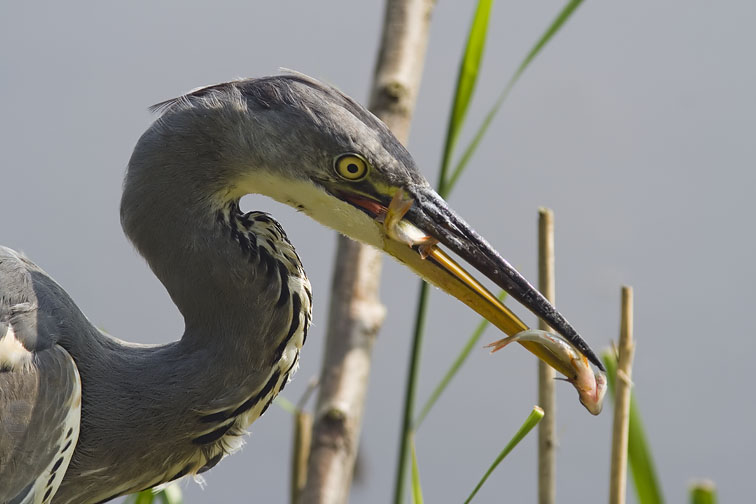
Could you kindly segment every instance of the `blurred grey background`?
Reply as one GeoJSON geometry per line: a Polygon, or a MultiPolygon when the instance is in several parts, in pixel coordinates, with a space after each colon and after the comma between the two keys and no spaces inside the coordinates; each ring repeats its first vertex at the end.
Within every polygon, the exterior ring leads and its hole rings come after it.
{"type": "MultiPolygon", "coordinates": [[[[532,281],[536,281],[536,207],[553,207],[556,218],[557,306],[593,346],[603,350],[618,333],[619,285],[634,285],[636,296],[636,391],[668,501],[682,502],[691,477],[708,476],[718,483],[722,502],[736,502],[751,494],[756,446],[756,401],[750,381],[756,348],[753,286],[756,282],[753,206],[756,117],[754,1],[586,2],[525,74],[507,101],[450,203],[532,281]]],[[[0,3],[0,243],[26,252],[66,288],[93,322],[121,338],[141,342],[166,342],[181,336],[182,323],[167,294],[121,233],[118,211],[122,176],[135,141],[153,119],[146,107],[196,87],[244,76],[263,76],[287,66],[332,83],[362,102],[367,100],[384,2],[322,1],[5,2],[0,3]]],[[[536,359],[519,347],[493,355],[478,349],[416,436],[421,475],[427,502],[461,502],[535,403],[536,359]]],[[[389,317],[377,341],[363,436],[364,476],[352,493],[352,503],[387,503],[393,483],[402,390],[418,281],[395,262],[386,261],[382,291],[389,317]]],[[[292,420],[281,408],[273,408],[253,426],[246,447],[207,474],[205,490],[192,482],[182,484],[187,503],[286,501],[292,420]]],[[[457,67],[474,7],[473,1],[441,1],[436,7],[424,76],[409,147],[430,180],[435,181],[457,67]]],[[[571,386],[559,383],[558,495],[560,502],[603,502],[607,494],[611,406],[596,419],[583,410],[571,386]]],[[[520,0],[496,3],[482,72],[462,146],[529,48],[564,4],[520,0]]],[[[334,233],[263,197],[245,197],[244,207],[273,211],[300,252],[315,290],[315,322],[302,357],[302,366],[284,395],[295,401],[319,370],[335,241],[334,233]]],[[[478,321],[468,308],[435,292],[418,397],[426,397],[478,321]]],[[[535,501],[535,436],[529,436],[491,478],[476,501],[535,501]]],[[[490,329],[486,342],[500,337],[490,329]]]]}

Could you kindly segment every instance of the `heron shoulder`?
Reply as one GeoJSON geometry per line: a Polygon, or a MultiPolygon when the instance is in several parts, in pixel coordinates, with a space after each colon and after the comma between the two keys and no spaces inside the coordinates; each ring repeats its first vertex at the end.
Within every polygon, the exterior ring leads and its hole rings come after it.
{"type": "Polygon", "coordinates": [[[0,245],[0,337],[9,333],[8,326],[12,327],[13,336],[27,351],[34,353],[49,349],[58,343],[70,351],[68,343],[82,332],[97,331],[81,312],[74,302],[61,286],[41,268],[21,253],[0,245]]]}
{"type": "Polygon", "coordinates": [[[54,342],[47,334],[39,334],[37,323],[38,304],[34,284],[33,275],[46,275],[43,271],[22,254],[9,248],[0,246],[0,368],[10,369],[30,363],[33,352],[51,347],[54,342]]]}

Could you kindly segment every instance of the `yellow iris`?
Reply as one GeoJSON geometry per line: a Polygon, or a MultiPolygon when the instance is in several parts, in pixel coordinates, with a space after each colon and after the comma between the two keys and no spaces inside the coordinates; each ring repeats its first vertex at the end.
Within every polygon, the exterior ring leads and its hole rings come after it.
{"type": "Polygon", "coordinates": [[[335,168],[337,173],[343,178],[350,181],[355,181],[363,179],[367,175],[369,166],[366,160],[357,154],[350,153],[340,155],[335,161],[335,168]]]}

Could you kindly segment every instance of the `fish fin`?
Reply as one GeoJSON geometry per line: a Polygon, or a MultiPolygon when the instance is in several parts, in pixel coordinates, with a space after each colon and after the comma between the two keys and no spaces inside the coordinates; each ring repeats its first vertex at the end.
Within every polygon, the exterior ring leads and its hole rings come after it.
{"type": "Polygon", "coordinates": [[[492,348],[490,353],[494,353],[503,348],[510,343],[516,340],[514,336],[508,336],[508,337],[498,340],[489,344],[484,347],[487,348],[492,348]]]}

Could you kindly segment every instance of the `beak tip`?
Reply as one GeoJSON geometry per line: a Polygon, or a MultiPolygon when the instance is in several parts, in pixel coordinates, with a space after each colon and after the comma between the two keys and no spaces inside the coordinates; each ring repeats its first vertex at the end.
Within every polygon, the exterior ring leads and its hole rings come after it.
{"type": "Polygon", "coordinates": [[[601,372],[606,373],[606,369],[602,362],[601,361],[590,348],[588,350],[590,354],[588,357],[593,363],[601,372]]]}
{"type": "Polygon", "coordinates": [[[601,372],[606,373],[606,369],[602,362],[601,361],[589,347],[588,347],[586,352],[586,356],[601,372]]]}

